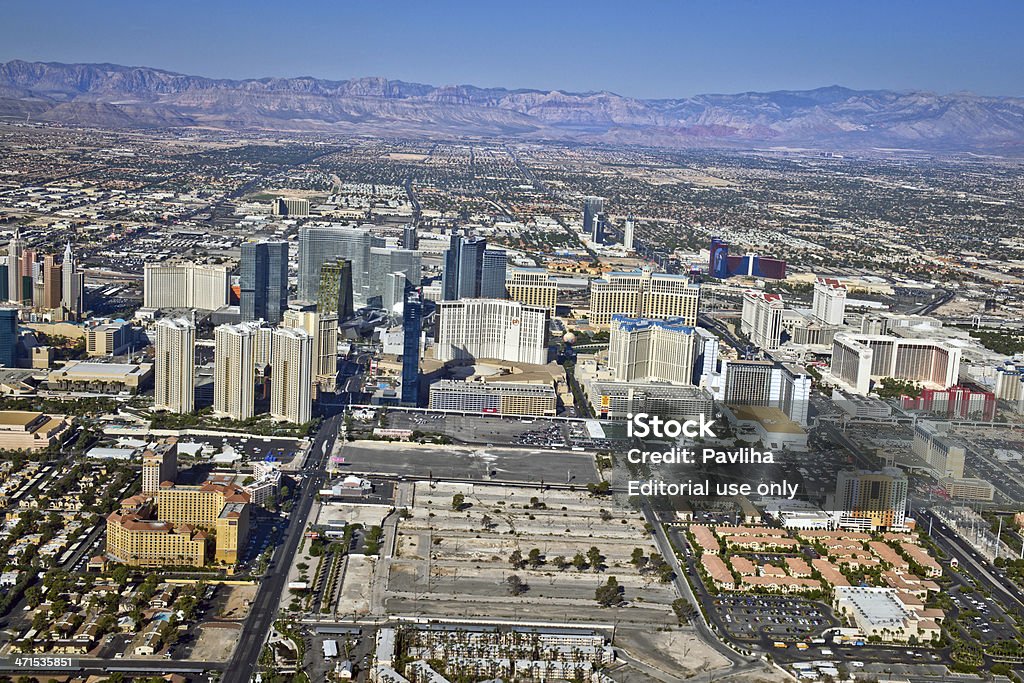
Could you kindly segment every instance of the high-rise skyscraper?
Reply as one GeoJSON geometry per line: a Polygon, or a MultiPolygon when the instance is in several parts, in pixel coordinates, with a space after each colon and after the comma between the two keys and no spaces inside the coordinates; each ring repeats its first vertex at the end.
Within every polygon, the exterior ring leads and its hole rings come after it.
{"type": "Polygon", "coordinates": [[[812,308],[814,317],[823,325],[842,325],[845,317],[845,312],[847,289],[840,281],[834,278],[817,277],[815,282],[812,308]]]}
{"type": "Polygon", "coordinates": [[[320,391],[334,392],[336,387],[337,373],[337,355],[338,319],[335,313],[323,314],[311,311],[289,310],[285,312],[283,326],[302,329],[313,338],[313,348],[311,362],[312,380],[320,391]]]}
{"type": "Polygon", "coordinates": [[[558,284],[554,277],[548,274],[545,268],[513,268],[507,272],[506,281],[506,290],[509,298],[522,303],[547,308],[551,314],[555,314],[558,295],[558,284]]]}
{"type": "Polygon", "coordinates": [[[12,368],[16,366],[16,353],[18,337],[18,310],[11,308],[1,308],[0,313],[0,367],[12,368]]]}
{"type": "Polygon", "coordinates": [[[147,449],[142,456],[142,494],[153,494],[159,491],[163,482],[175,482],[177,478],[177,439],[171,438],[162,442],[157,443],[147,449]]]}
{"type": "Polygon", "coordinates": [[[20,234],[20,228],[16,227],[14,235],[8,245],[7,263],[8,267],[8,293],[9,301],[18,305],[23,303],[22,257],[24,249],[24,243],[20,234]]]}
{"type": "Polygon", "coordinates": [[[215,311],[229,303],[229,275],[227,266],[218,264],[199,264],[188,262],[180,263],[147,263],[144,268],[144,306],[148,308],[191,308],[215,311]]]}
{"type": "Polygon", "coordinates": [[[874,382],[886,377],[915,382],[927,382],[946,389],[958,383],[963,350],[945,340],[914,337],[904,338],[895,336],[841,333],[834,336],[830,372],[832,379],[838,380],[841,386],[860,395],[868,395],[874,382]]]}
{"type": "Polygon", "coordinates": [[[627,382],[640,381],[661,381],[679,384],[691,384],[695,359],[696,335],[693,327],[686,325],[684,319],[655,320],[617,315],[613,316],[610,326],[610,338],[607,364],[615,380],[627,382]]]}
{"type": "Polygon", "coordinates": [[[62,284],[61,289],[61,306],[65,312],[65,316],[71,320],[77,320],[81,317],[83,309],[83,275],[77,272],[77,263],[69,240],[65,247],[61,269],[62,284]]]}
{"type": "Polygon", "coordinates": [[[194,379],[195,353],[195,328],[189,320],[182,318],[176,319],[164,318],[156,323],[155,355],[155,376],[154,409],[184,414],[194,411],[195,384],[194,379]]]}
{"type": "Polygon", "coordinates": [[[476,236],[463,237],[459,255],[458,276],[458,298],[474,298],[480,296],[480,292],[484,255],[486,248],[486,239],[476,236]]]}
{"type": "Polygon", "coordinates": [[[785,308],[781,295],[751,290],[747,290],[743,296],[741,330],[751,341],[757,347],[764,350],[774,350],[780,347],[783,328],[783,317],[785,308]]]}
{"type": "Polygon", "coordinates": [[[240,308],[242,322],[262,319],[274,324],[280,322],[287,307],[288,291],[288,242],[244,242],[241,247],[240,308]]]}
{"type": "Polygon", "coordinates": [[[299,260],[298,291],[300,299],[311,301],[317,300],[323,263],[335,261],[340,258],[350,260],[352,268],[353,303],[357,307],[366,306],[370,287],[370,247],[384,247],[385,243],[383,239],[373,236],[369,229],[342,225],[325,225],[303,226],[299,232],[299,260]]]}
{"type": "Polygon", "coordinates": [[[300,198],[292,198],[278,197],[272,201],[271,207],[272,215],[278,216],[303,217],[310,215],[310,203],[308,199],[300,198]]]}
{"type": "Polygon", "coordinates": [[[312,372],[313,338],[304,329],[284,327],[274,331],[274,344],[271,375],[271,417],[276,420],[300,424],[308,422],[312,416],[312,372]]]}
{"type": "Polygon", "coordinates": [[[43,268],[43,288],[42,307],[48,309],[57,309],[61,306],[62,274],[62,266],[56,262],[56,255],[49,254],[44,257],[43,268]]]}
{"type": "Polygon", "coordinates": [[[351,261],[344,259],[337,260],[324,263],[321,267],[320,283],[317,295],[317,311],[322,315],[333,314],[340,320],[346,320],[352,316],[354,311],[353,302],[352,271],[351,261]]]}
{"type": "Polygon", "coordinates": [[[442,299],[448,301],[463,298],[477,298],[481,296],[481,291],[486,245],[486,239],[476,236],[463,236],[453,232],[450,239],[450,245],[445,255],[444,266],[442,274],[442,299]]]}
{"type": "Polygon", "coordinates": [[[600,197],[592,196],[584,198],[583,213],[583,232],[591,236],[592,241],[597,241],[597,235],[599,228],[598,219],[598,215],[604,212],[604,199],[600,197]]]}
{"type": "Polygon", "coordinates": [[[410,224],[403,226],[403,231],[402,248],[409,250],[414,250],[418,249],[418,234],[415,225],[410,224]]]}
{"type": "Polygon", "coordinates": [[[489,299],[461,299],[439,304],[439,331],[435,357],[440,361],[490,359],[524,363],[545,364],[548,359],[547,337],[548,309],[524,305],[514,301],[489,299]]]}
{"type": "Polygon", "coordinates": [[[624,234],[623,245],[626,250],[631,251],[635,250],[634,219],[630,214],[626,219],[624,229],[624,234]]]}
{"type": "Polygon", "coordinates": [[[237,325],[221,325],[215,329],[214,414],[219,417],[228,417],[235,420],[245,420],[251,418],[254,413],[255,379],[255,366],[257,339],[260,326],[254,323],[242,323],[237,325]]]}
{"type": "Polygon", "coordinates": [[[666,319],[679,317],[685,319],[685,324],[694,327],[697,323],[700,295],[700,286],[690,281],[688,276],[654,273],[647,269],[631,271],[608,272],[603,278],[592,280],[590,287],[590,322],[594,325],[608,325],[612,316],[618,314],[641,318],[666,319]]]}
{"type": "Polygon", "coordinates": [[[608,223],[606,215],[603,213],[598,213],[594,222],[594,230],[590,237],[595,244],[604,244],[606,240],[608,223]]]}
{"type": "Polygon", "coordinates": [[[494,298],[503,299],[508,297],[505,285],[507,264],[507,255],[504,250],[492,249],[485,249],[483,256],[479,297],[484,298],[494,298]]]}
{"type": "Polygon", "coordinates": [[[904,530],[908,497],[908,481],[904,472],[898,468],[888,467],[879,471],[849,470],[839,472],[835,497],[835,512],[839,518],[840,528],[871,531],[904,530]]]}
{"type": "Polygon", "coordinates": [[[406,293],[403,309],[403,345],[401,403],[408,406],[417,406],[419,402],[419,383],[420,340],[422,329],[422,304],[419,293],[409,288],[406,293]]]}
{"type": "Polygon", "coordinates": [[[442,272],[442,301],[456,300],[459,296],[459,268],[462,237],[459,232],[453,230],[449,239],[449,248],[445,251],[442,272]]]}
{"type": "Polygon", "coordinates": [[[404,280],[402,292],[406,286],[416,288],[420,287],[422,276],[421,255],[415,250],[375,247],[370,249],[370,273],[366,304],[371,306],[386,308],[385,301],[388,296],[389,290],[393,291],[393,285],[389,282],[388,275],[395,273],[401,274],[404,280]]]}
{"type": "Polygon", "coordinates": [[[43,278],[44,270],[42,263],[37,262],[33,264],[31,279],[32,307],[38,310],[45,308],[45,290],[43,278]]]}

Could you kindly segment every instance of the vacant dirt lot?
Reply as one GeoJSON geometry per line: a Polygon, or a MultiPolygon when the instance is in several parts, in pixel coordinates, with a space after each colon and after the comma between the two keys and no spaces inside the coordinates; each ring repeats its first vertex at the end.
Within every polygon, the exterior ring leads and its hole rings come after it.
{"type": "Polygon", "coordinates": [[[634,510],[618,508],[613,500],[577,492],[447,483],[417,483],[410,518],[400,521],[396,558],[392,561],[386,596],[389,612],[410,612],[442,615],[519,616],[560,621],[630,622],[664,627],[676,623],[670,607],[675,595],[672,585],[662,582],[657,572],[636,567],[630,559],[636,548],[645,559],[658,553],[645,531],[642,518],[634,510]],[[613,576],[622,588],[626,606],[603,609],[595,600],[595,590],[613,576]],[[508,581],[515,574],[528,588],[515,596],[508,581]],[[518,551],[526,562],[524,566],[514,566],[510,559],[518,551]],[[596,567],[588,556],[595,547],[601,557],[596,567]],[[462,495],[462,506],[453,509],[453,497],[462,495]],[[576,566],[571,563],[578,553],[585,559],[576,566]],[[528,561],[534,548],[535,562],[528,561]]]}

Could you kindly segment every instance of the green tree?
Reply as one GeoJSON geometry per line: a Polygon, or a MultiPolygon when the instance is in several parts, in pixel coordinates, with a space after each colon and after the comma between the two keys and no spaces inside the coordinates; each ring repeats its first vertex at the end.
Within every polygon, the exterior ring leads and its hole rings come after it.
{"type": "Polygon", "coordinates": [[[510,554],[509,558],[509,562],[512,567],[517,569],[521,569],[525,564],[522,553],[518,548],[510,554]]]}
{"type": "Polygon", "coordinates": [[[604,558],[600,551],[596,546],[592,546],[587,553],[587,560],[590,567],[596,571],[600,571],[602,567],[602,562],[604,558]]]}
{"type": "Polygon", "coordinates": [[[528,584],[517,575],[513,574],[506,579],[510,594],[514,596],[520,595],[528,590],[529,588],[528,584]]]}
{"type": "Polygon", "coordinates": [[[574,568],[581,571],[587,568],[587,561],[585,557],[582,553],[578,551],[574,556],[572,562],[574,568]]]}
{"type": "Polygon", "coordinates": [[[614,576],[610,576],[605,584],[597,588],[595,592],[595,599],[602,607],[609,607],[620,604],[624,601],[624,592],[614,576]]]}

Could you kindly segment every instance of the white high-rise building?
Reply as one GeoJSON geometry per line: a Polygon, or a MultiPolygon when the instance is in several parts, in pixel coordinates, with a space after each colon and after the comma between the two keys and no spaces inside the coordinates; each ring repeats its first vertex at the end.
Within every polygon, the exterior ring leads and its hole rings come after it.
{"type": "Polygon", "coordinates": [[[239,421],[251,418],[254,413],[256,350],[261,329],[267,329],[254,322],[234,325],[221,325],[215,329],[214,414],[219,417],[227,417],[239,421]]]}
{"type": "Polygon", "coordinates": [[[608,368],[612,371],[614,380],[627,382],[640,381],[664,381],[680,384],[692,384],[695,353],[695,339],[694,328],[686,325],[682,319],[658,320],[613,316],[610,326],[610,340],[608,354],[608,368]]]}
{"type": "Polygon", "coordinates": [[[187,262],[185,263],[146,263],[144,273],[144,306],[148,308],[190,308],[208,310],[216,310],[228,304],[230,279],[227,265],[214,264],[198,264],[187,262]]]}
{"type": "Polygon", "coordinates": [[[634,220],[632,215],[629,215],[626,219],[624,229],[624,234],[623,245],[626,250],[633,251],[635,247],[634,240],[635,242],[634,231],[634,220]]]}
{"type": "Polygon", "coordinates": [[[695,365],[693,383],[698,386],[709,386],[712,376],[718,372],[718,366],[720,355],[719,338],[704,328],[693,327],[696,336],[694,358],[695,365]]]}
{"type": "Polygon", "coordinates": [[[765,350],[773,350],[780,347],[783,324],[784,304],[780,295],[749,290],[744,293],[743,300],[741,324],[741,331],[759,348],[765,350]]]}
{"type": "Polygon", "coordinates": [[[436,346],[436,358],[441,361],[487,359],[536,364],[544,364],[548,361],[547,332],[549,314],[546,308],[525,305],[511,300],[485,299],[460,299],[462,300],[439,302],[440,316],[438,342],[436,346]]]}
{"type": "Polygon", "coordinates": [[[824,325],[842,325],[844,321],[847,291],[846,287],[838,279],[819,277],[815,281],[812,307],[813,315],[817,321],[824,325]]]}
{"type": "Polygon", "coordinates": [[[155,332],[155,378],[154,409],[180,413],[191,413],[194,409],[195,384],[194,380],[195,328],[189,320],[181,318],[177,319],[164,318],[156,323],[155,332]]]}
{"type": "Polygon", "coordinates": [[[688,276],[671,274],[655,273],[647,269],[623,272],[610,272],[602,278],[592,280],[590,286],[590,324],[595,325],[608,325],[613,315],[623,315],[631,317],[659,319],[682,318],[687,326],[696,326],[699,307],[700,285],[690,282],[688,276]]]}
{"type": "Polygon", "coordinates": [[[779,407],[793,421],[805,427],[809,425],[809,409],[812,384],[812,378],[804,369],[796,365],[785,364],[779,369],[781,376],[781,390],[779,398],[779,407]]]}
{"type": "Polygon", "coordinates": [[[883,335],[849,334],[842,333],[834,337],[830,375],[855,393],[866,395],[871,391],[871,381],[889,377],[896,379],[926,383],[938,388],[946,389],[958,383],[960,362],[962,353],[961,349],[939,340],[908,338],[883,335]]]}
{"type": "Polygon", "coordinates": [[[8,298],[9,302],[19,305],[23,303],[24,296],[22,274],[22,256],[25,244],[20,235],[20,228],[16,227],[15,232],[8,245],[7,265],[8,269],[8,298]]]}
{"type": "Polygon", "coordinates": [[[313,338],[304,329],[284,327],[274,331],[274,345],[271,375],[271,417],[276,420],[302,424],[309,421],[312,416],[312,390],[313,338]]]}
{"type": "Polygon", "coordinates": [[[934,477],[939,480],[948,478],[963,479],[965,474],[966,447],[951,434],[950,423],[921,420],[914,425],[914,438],[911,451],[928,463],[934,477]]]}

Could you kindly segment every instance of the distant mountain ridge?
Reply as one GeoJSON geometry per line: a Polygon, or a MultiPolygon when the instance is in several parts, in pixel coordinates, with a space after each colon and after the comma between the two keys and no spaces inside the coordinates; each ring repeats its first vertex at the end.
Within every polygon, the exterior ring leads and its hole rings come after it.
{"type": "Polygon", "coordinates": [[[0,117],[113,128],[208,126],[235,129],[353,133],[474,135],[676,147],[701,146],[799,145],[840,148],[897,147],[934,150],[1024,153],[1024,98],[875,90],[859,91],[833,85],[812,90],[712,94],[676,99],[637,99],[606,92],[578,93],[524,89],[482,88],[470,85],[434,86],[373,77],[336,81],[308,77],[231,80],[185,75],[155,68],[97,64],[60,64],[16,60],[0,64],[0,117]]]}

